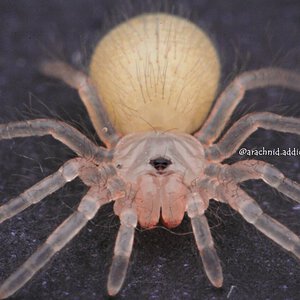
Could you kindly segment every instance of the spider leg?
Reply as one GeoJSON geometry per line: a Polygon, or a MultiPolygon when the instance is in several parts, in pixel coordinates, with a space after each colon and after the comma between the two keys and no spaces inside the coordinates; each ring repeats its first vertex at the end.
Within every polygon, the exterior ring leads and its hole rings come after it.
{"type": "Polygon", "coordinates": [[[263,212],[259,205],[240,188],[236,184],[230,183],[226,187],[221,188],[221,197],[227,201],[230,206],[241,214],[246,221],[252,224],[259,230],[283,248],[292,253],[300,260],[300,240],[298,236],[286,227],[263,212]]]}
{"type": "Polygon", "coordinates": [[[24,285],[28,281],[51,259],[53,255],[64,247],[69,241],[73,239],[76,234],[86,225],[88,221],[94,217],[100,207],[108,201],[108,196],[106,191],[100,191],[98,186],[94,188],[91,188],[81,201],[77,210],[60,225],[48,238],[45,243],[41,246],[28,258],[26,262],[17,269],[13,274],[8,277],[0,287],[0,298],[3,299],[8,297],[14,293],[24,285]]]}
{"type": "Polygon", "coordinates": [[[106,159],[111,159],[112,153],[106,149],[98,146],[93,143],[86,137],[76,129],[69,125],[63,122],[55,120],[47,119],[35,119],[37,120],[32,120],[17,122],[13,122],[6,124],[0,124],[0,139],[10,139],[20,137],[40,136],[49,135],[58,140],[67,146],[72,150],[79,156],[91,159],[97,162],[100,162],[106,159]]]}
{"type": "Polygon", "coordinates": [[[230,173],[230,176],[234,178],[237,183],[252,179],[261,179],[268,184],[276,189],[280,192],[297,202],[300,203],[300,184],[286,177],[278,170],[272,165],[262,161],[254,160],[247,160],[245,161],[240,161],[228,166],[228,169],[230,173]]]}
{"type": "Polygon", "coordinates": [[[204,144],[212,144],[220,135],[234,110],[243,98],[246,91],[249,90],[270,86],[280,86],[300,91],[300,75],[295,72],[277,68],[267,68],[254,71],[245,72],[236,77],[232,83],[228,86],[218,98],[209,116],[199,131],[194,134],[204,144]]]}
{"type": "Polygon", "coordinates": [[[98,135],[103,142],[109,147],[113,147],[118,141],[119,137],[108,116],[102,102],[97,93],[97,92],[90,79],[86,74],[73,68],[69,65],[61,61],[47,61],[42,63],[40,68],[42,73],[49,76],[59,79],[63,81],[70,86],[78,90],[79,95],[87,110],[94,127],[98,135]]]}
{"type": "Polygon", "coordinates": [[[132,250],[134,238],[134,232],[137,225],[137,216],[136,212],[132,209],[126,209],[121,212],[120,219],[121,225],[119,229],[114,250],[114,255],[108,278],[107,288],[109,296],[113,296],[117,294],[122,286],[125,279],[126,274],[130,257],[132,250]]]}
{"type": "Polygon", "coordinates": [[[291,117],[285,117],[272,113],[264,112],[266,113],[251,113],[244,116],[233,125],[222,138],[219,142],[205,149],[205,154],[208,159],[212,161],[222,161],[227,158],[231,156],[250,135],[259,128],[260,128],[282,132],[297,134],[300,134],[300,119],[291,117]]]}
{"type": "Polygon", "coordinates": [[[208,207],[204,207],[204,202],[198,193],[194,192],[194,193],[189,194],[188,198],[187,209],[188,216],[190,217],[193,231],[198,249],[203,263],[206,274],[212,284],[216,287],[221,287],[223,283],[223,276],[219,258],[216,252],[208,223],[203,211],[208,207]]]}
{"type": "Polygon", "coordinates": [[[0,207],[0,223],[14,216],[33,204],[35,204],[47,196],[53,193],[65,185],[66,183],[71,181],[76,178],[79,174],[79,169],[86,165],[87,161],[81,158],[76,158],[71,160],[70,160],[60,167],[58,171],[51,175],[45,178],[18,196],[12,199],[5,204],[0,207]]]}

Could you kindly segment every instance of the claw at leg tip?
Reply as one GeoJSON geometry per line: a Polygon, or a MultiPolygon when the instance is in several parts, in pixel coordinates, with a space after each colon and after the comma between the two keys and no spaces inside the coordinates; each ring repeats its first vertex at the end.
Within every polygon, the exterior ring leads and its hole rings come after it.
{"type": "Polygon", "coordinates": [[[222,276],[218,278],[210,279],[210,280],[213,286],[217,288],[222,288],[223,284],[223,276],[222,276]]]}
{"type": "Polygon", "coordinates": [[[116,294],[120,291],[120,287],[114,286],[108,286],[107,289],[108,295],[111,296],[116,296],[116,294]]]}
{"type": "Polygon", "coordinates": [[[214,285],[216,288],[221,288],[223,285],[223,279],[220,280],[215,282],[214,285]]]}

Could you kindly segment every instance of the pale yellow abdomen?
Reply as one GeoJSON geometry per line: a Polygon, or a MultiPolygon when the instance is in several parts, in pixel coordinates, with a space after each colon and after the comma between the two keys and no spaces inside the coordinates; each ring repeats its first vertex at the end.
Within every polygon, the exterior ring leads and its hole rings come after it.
{"type": "Polygon", "coordinates": [[[98,44],[93,55],[90,66],[90,75],[105,106],[111,120],[118,131],[123,134],[140,131],[159,130],[172,130],[191,133],[198,129],[207,115],[215,96],[220,75],[220,66],[217,53],[212,43],[206,34],[197,26],[185,19],[171,15],[158,13],[160,14],[144,14],[124,22],[109,32],[98,44]]]}

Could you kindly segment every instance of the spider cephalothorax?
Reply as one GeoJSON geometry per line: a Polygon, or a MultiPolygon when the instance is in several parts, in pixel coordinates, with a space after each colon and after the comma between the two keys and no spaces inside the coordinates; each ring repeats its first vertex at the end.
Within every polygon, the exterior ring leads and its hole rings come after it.
{"type": "Polygon", "coordinates": [[[90,71],[90,77],[59,61],[45,62],[40,69],[46,74],[60,79],[77,89],[99,136],[105,144],[106,148],[95,145],[77,130],[64,122],[42,119],[0,125],[0,139],[9,139],[17,137],[51,135],[72,149],[78,156],[65,163],[59,170],[0,207],[0,223],[42,199],[76,177],[80,178],[89,188],[75,212],[53,232],[42,246],[15,272],[0,286],[0,298],[6,298],[18,290],[86,225],[95,215],[101,206],[114,200],[114,211],[119,217],[121,223],[116,242],[108,282],[108,293],[113,296],[119,291],[124,281],[133,245],[134,233],[137,224],[145,228],[153,228],[161,219],[169,229],[180,224],[186,211],[191,221],[194,235],[207,276],[214,286],[221,287],[223,280],[222,271],[205,215],[210,199],[225,202],[238,212],[250,223],[282,247],[300,258],[300,238],[284,226],[264,213],[257,203],[239,187],[239,183],[251,179],[261,179],[295,201],[300,202],[300,185],[287,178],[270,164],[255,160],[240,161],[229,165],[222,162],[234,153],[249,135],[259,127],[284,132],[300,134],[300,120],[269,113],[251,113],[238,120],[220,139],[220,135],[235,108],[243,97],[246,90],[273,85],[278,85],[300,91],[300,74],[282,69],[269,68],[240,74],[221,94],[207,119],[203,122],[215,95],[220,73],[219,61],[213,45],[201,29],[184,19],[164,14],[151,14],[136,17],[118,26],[100,41],[93,56],[90,71]]]}
{"type": "MultiPolygon", "coordinates": [[[[136,192],[133,204],[137,212],[139,224],[143,227],[153,227],[159,222],[160,214],[164,223],[169,227],[174,227],[180,224],[184,215],[186,204],[186,198],[192,182],[199,174],[203,174],[204,166],[204,151],[199,141],[189,135],[182,133],[150,132],[148,133],[131,134],[124,137],[116,147],[114,158],[115,163],[119,166],[117,171],[118,175],[129,183],[136,192]]],[[[114,208],[117,215],[122,209],[122,204],[117,202],[116,201],[114,208]]]]}

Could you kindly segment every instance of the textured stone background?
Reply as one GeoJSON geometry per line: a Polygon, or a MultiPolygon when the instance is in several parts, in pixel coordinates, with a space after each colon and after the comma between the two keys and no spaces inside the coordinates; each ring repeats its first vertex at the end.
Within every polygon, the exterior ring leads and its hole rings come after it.
{"type": "MultiPolygon", "coordinates": [[[[120,1],[89,0],[53,1],[39,0],[17,1],[1,0],[0,8],[0,123],[47,116],[67,121],[95,139],[95,134],[76,93],[63,84],[40,75],[36,66],[38,61],[46,57],[59,57],[80,67],[85,67],[95,40],[122,18],[122,12],[129,16],[148,10],[151,3],[158,7],[161,1],[132,1],[120,8],[120,1]]],[[[204,274],[193,238],[188,220],[171,232],[161,228],[149,231],[137,231],[130,269],[124,287],[116,299],[300,299],[300,266],[299,262],[261,234],[228,207],[213,202],[207,213],[224,272],[224,287],[219,290],[212,288],[204,274]]],[[[184,15],[191,15],[192,19],[207,30],[215,42],[220,52],[223,69],[222,88],[240,71],[269,66],[281,66],[300,70],[300,4],[299,0],[249,1],[195,1],[172,1],[176,5],[180,2],[184,15]]],[[[119,220],[113,215],[111,207],[105,207],[85,229],[18,293],[11,299],[106,299],[106,282],[119,220]]],[[[5,278],[22,263],[75,208],[86,188],[79,181],[75,181],[38,204],[0,226],[0,281],[5,278]]],[[[0,154],[0,201],[5,202],[42,178],[56,171],[63,162],[74,156],[71,151],[49,137],[1,141],[0,154]]],[[[281,89],[270,88],[246,94],[248,99],[238,108],[233,120],[249,111],[266,110],[300,118],[299,94],[281,89]]],[[[300,234],[300,213],[290,201],[263,183],[251,181],[243,186],[260,204],[265,211],[300,234]]],[[[300,137],[259,130],[244,144],[250,148],[300,147],[300,137]]],[[[299,157],[259,157],[274,164],[291,178],[300,182],[299,169],[299,157]]],[[[244,159],[236,155],[233,160],[244,159]]]]}

